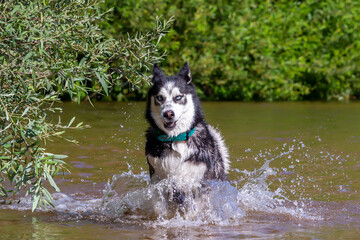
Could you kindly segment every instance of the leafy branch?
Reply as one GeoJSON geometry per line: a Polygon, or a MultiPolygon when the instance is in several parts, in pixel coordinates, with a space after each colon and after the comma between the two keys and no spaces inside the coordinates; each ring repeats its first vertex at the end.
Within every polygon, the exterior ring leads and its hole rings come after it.
{"type": "Polygon", "coordinates": [[[48,181],[55,191],[60,191],[54,180],[55,176],[68,170],[68,166],[63,160],[67,156],[48,153],[43,146],[54,137],[61,138],[76,144],[76,140],[63,137],[68,128],[81,129],[87,127],[80,123],[75,123],[75,117],[68,123],[62,123],[60,118],[55,124],[52,115],[62,112],[61,105],[54,105],[61,102],[60,96],[66,94],[79,102],[85,98],[91,101],[91,96],[109,94],[113,88],[128,84],[133,90],[149,83],[148,71],[153,63],[161,61],[166,54],[159,52],[157,46],[161,38],[167,33],[173,18],[163,22],[157,17],[156,25],[152,31],[117,40],[105,38],[97,24],[108,11],[101,12],[98,6],[103,1],[95,0],[74,0],[66,1],[48,0],[24,1],[9,0],[0,4],[0,78],[0,199],[4,204],[13,202],[19,192],[24,189],[27,195],[32,195],[33,211],[38,207],[52,205],[53,200],[49,191],[43,183],[48,181]]]}

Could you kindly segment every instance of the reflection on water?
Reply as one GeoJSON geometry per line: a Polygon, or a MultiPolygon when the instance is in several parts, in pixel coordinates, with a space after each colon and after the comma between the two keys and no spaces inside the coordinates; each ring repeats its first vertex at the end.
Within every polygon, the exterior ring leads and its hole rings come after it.
{"type": "Polygon", "coordinates": [[[2,207],[0,218],[0,232],[10,237],[23,230],[21,225],[31,223],[33,229],[23,232],[34,239],[74,237],[82,238],[95,237],[99,239],[128,238],[223,238],[356,238],[360,232],[360,171],[359,156],[360,125],[355,123],[360,122],[360,104],[318,103],[278,103],[274,104],[214,103],[205,103],[204,108],[207,120],[221,130],[230,149],[232,161],[229,183],[210,181],[205,188],[188,194],[184,204],[180,205],[168,200],[174,184],[170,181],[162,181],[155,185],[150,185],[144,153],[144,132],[146,125],[143,115],[144,103],[97,104],[97,108],[65,104],[64,109],[67,114],[62,117],[70,119],[74,115],[79,116],[79,120],[91,125],[91,129],[69,133],[80,141],[80,147],[61,142],[56,142],[47,147],[50,151],[69,155],[68,161],[73,166],[71,174],[57,180],[63,192],[54,194],[55,209],[43,210],[32,215],[29,198],[22,198],[20,204],[2,207]]]}

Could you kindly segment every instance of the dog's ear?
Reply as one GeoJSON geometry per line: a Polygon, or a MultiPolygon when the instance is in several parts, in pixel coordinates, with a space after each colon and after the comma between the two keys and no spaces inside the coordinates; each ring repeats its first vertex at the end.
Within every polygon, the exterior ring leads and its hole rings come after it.
{"type": "Polygon", "coordinates": [[[163,74],[162,70],[160,68],[156,62],[153,66],[152,75],[152,82],[154,82],[159,78],[157,77],[161,77],[163,74]]]}
{"type": "Polygon", "coordinates": [[[186,61],[183,67],[180,69],[179,74],[179,75],[185,79],[187,84],[190,84],[192,80],[191,75],[190,69],[187,61],[186,61]]]}

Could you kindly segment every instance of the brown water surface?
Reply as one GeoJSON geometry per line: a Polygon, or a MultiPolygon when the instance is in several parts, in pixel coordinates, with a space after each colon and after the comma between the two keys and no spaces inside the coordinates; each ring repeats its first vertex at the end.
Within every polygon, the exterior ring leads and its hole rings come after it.
{"type": "Polygon", "coordinates": [[[96,103],[94,109],[91,105],[66,103],[62,105],[64,112],[61,116],[65,122],[76,116],[76,120],[91,125],[90,129],[69,131],[68,136],[76,138],[81,144],[76,145],[57,140],[46,145],[49,152],[68,155],[67,162],[72,165],[71,174],[56,178],[62,193],[55,194],[55,209],[31,212],[29,199],[23,198],[20,204],[0,207],[0,239],[228,239],[254,238],[267,239],[358,239],[360,234],[360,103],[323,103],[319,102],[279,103],[204,102],[203,107],[207,121],[220,129],[230,150],[232,170],[229,175],[232,186],[214,184],[214,194],[208,201],[213,213],[197,212],[197,216],[182,214],[170,216],[149,213],[150,200],[160,205],[159,199],[148,198],[144,195],[154,193],[148,185],[147,166],[144,154],[145,132],[147,125],[144,116],[145,102],[126,103],[96,103]],[[107,209],[102,209],[102,201],[109,202],[107,209]]]}

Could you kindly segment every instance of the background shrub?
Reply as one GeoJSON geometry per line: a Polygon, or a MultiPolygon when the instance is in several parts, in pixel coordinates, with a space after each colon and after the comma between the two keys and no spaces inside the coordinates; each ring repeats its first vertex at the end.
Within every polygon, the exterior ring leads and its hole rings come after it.
{"type": "Polygon", "coordinates": [[[132,33],[149,30],[156,15],[175,16],[175,20],[170,32],[160,44],[160,48],[169,52],[166,61],[162,64],[169,74],[175,73],[186,60],[190,62],[193,78],[202,99],[227,100],[264,100],[268,101],[283,100],[341,100],[360,98],[359,62],[360,58],[360,1],[323,0],[271,1],[243,0],[232,1],[208,0],[173,1],[137,0],[129,0],[123,1],[107,0],[103,8],[115,7],[110,20],[102,23],[102,27],[107,35],[122,38],[126,32],[132,33]]]}

